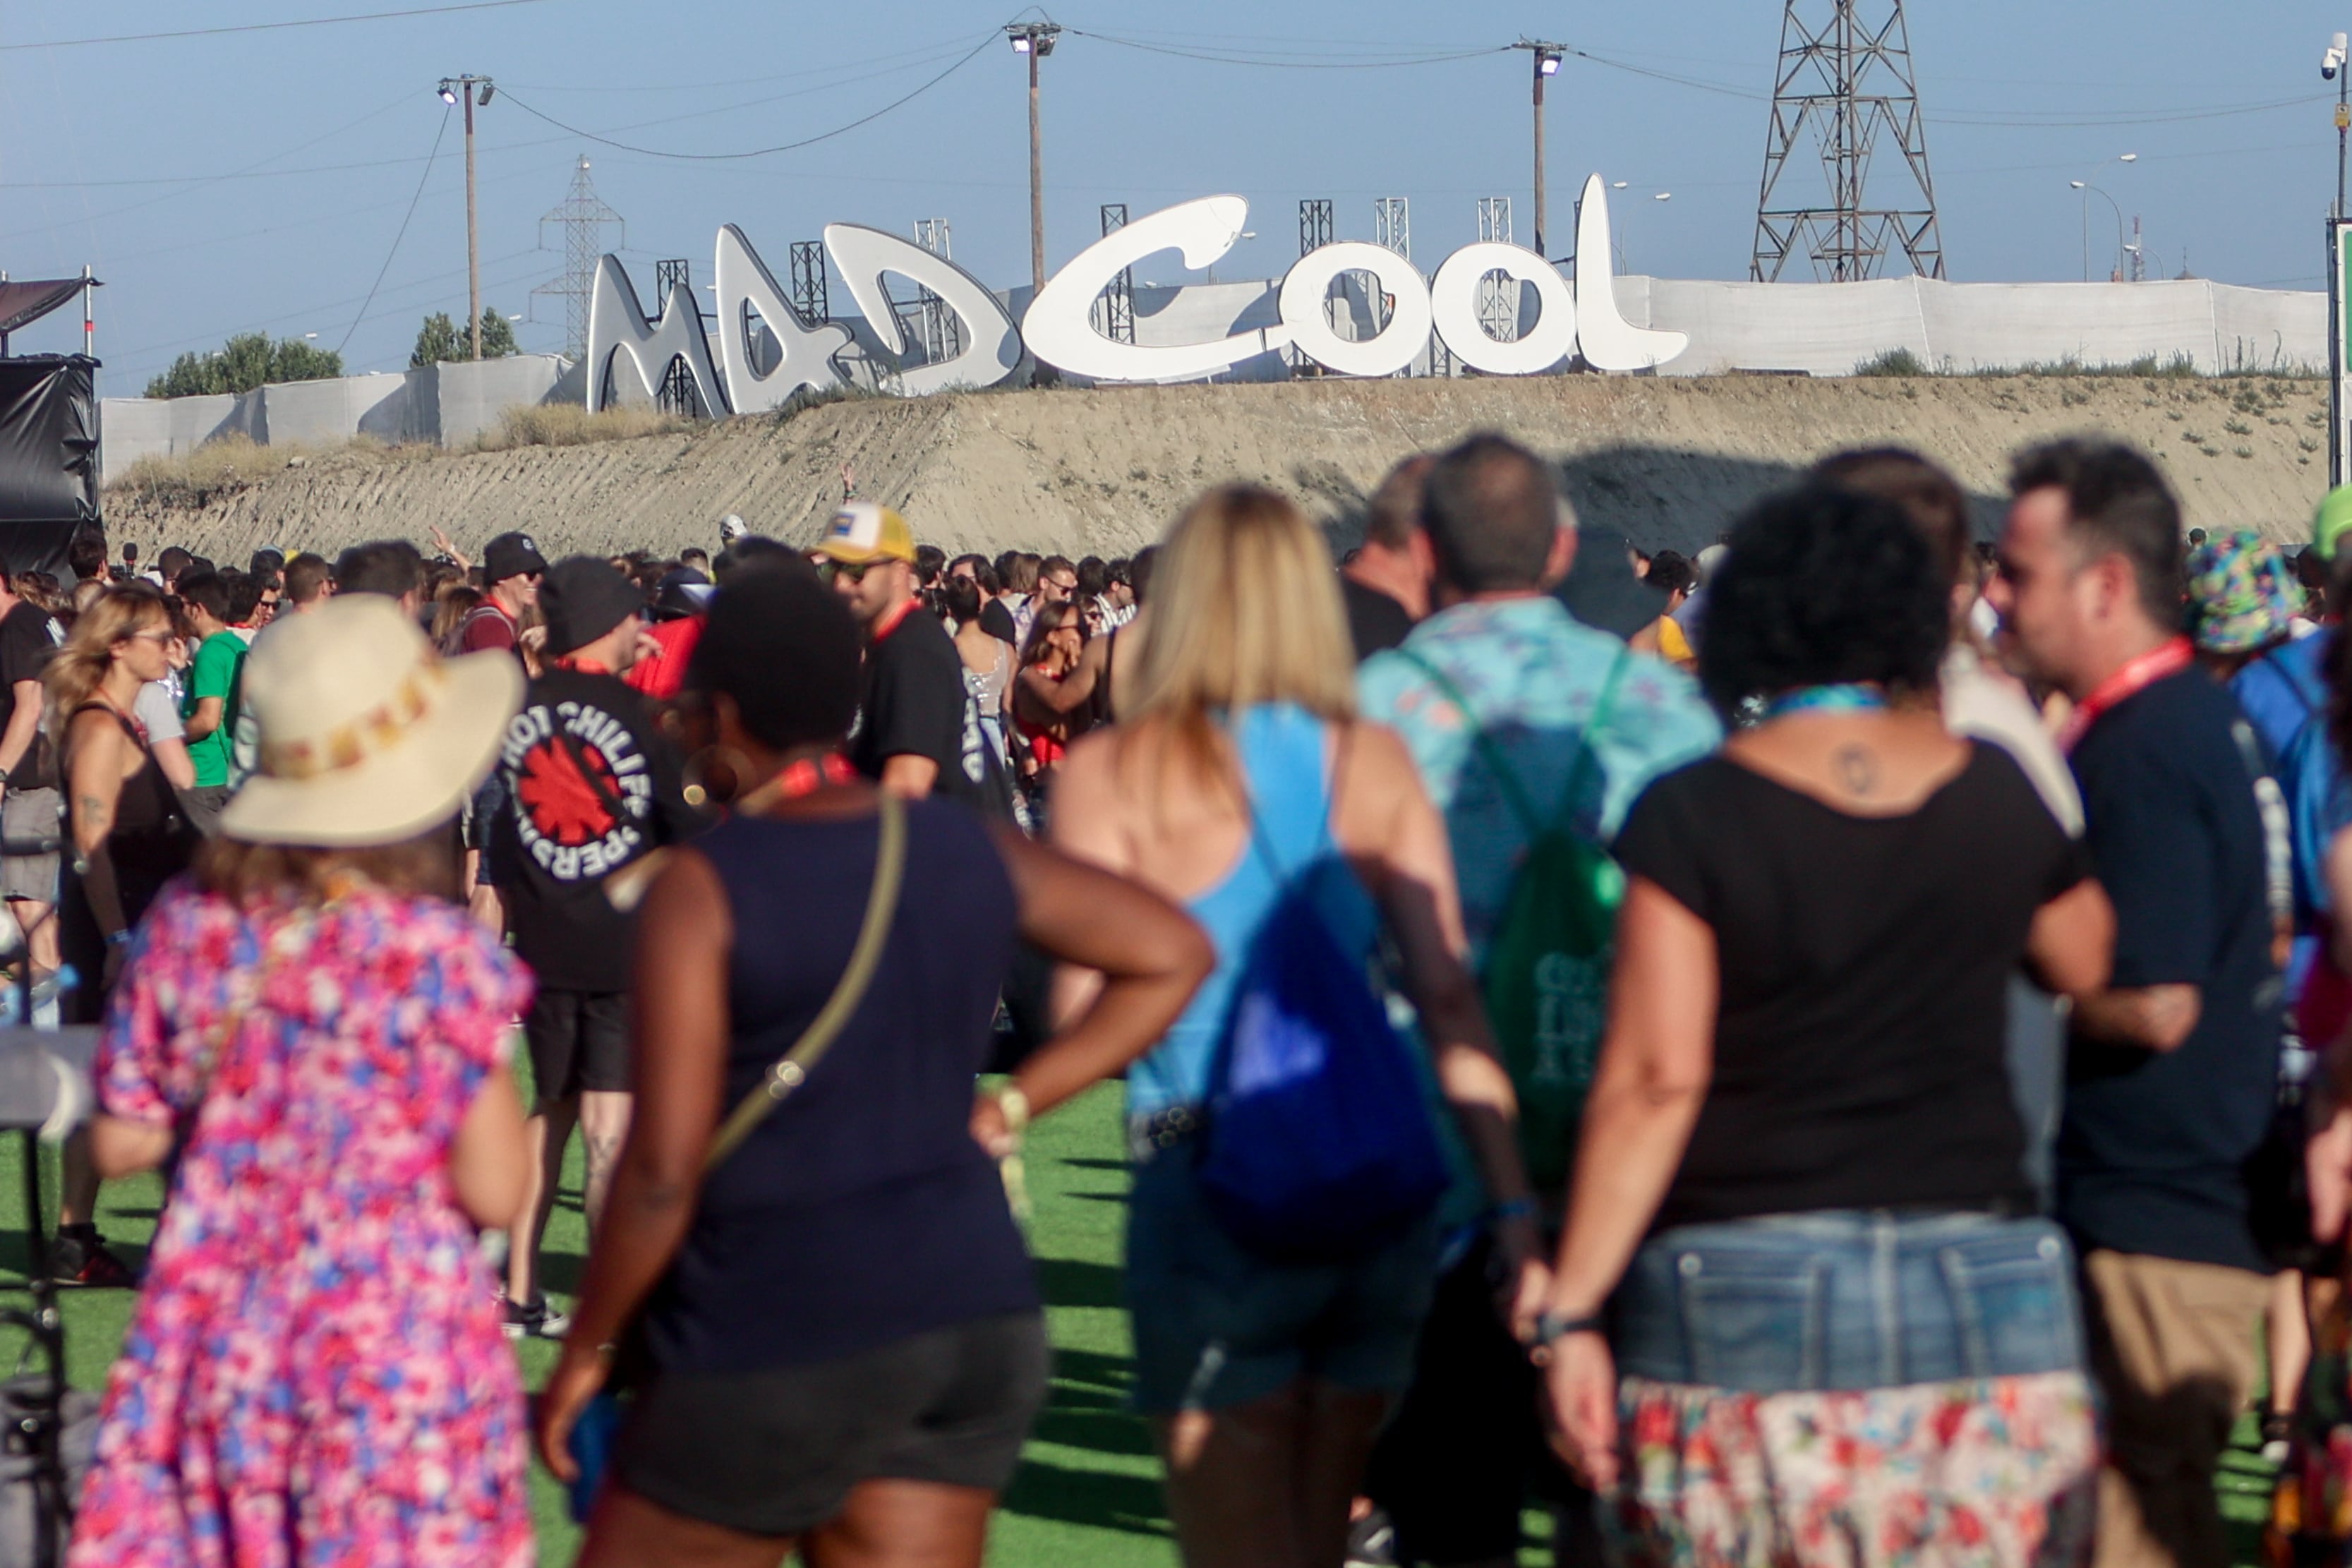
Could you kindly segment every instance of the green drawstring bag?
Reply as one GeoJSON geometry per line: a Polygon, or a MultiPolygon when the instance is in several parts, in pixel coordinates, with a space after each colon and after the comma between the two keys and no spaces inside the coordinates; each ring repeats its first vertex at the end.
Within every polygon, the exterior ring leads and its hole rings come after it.
{"type": "Polygon", "coordinates": [[[1608,852],[1576,831],[1573,816],[1597,760],[1592,742],[1607,724],[1631,650],[1621,651],[1605,679],[1570,769],[1563,800],[1550,816],[1542,815],[1455,683],[1427,659],[1407,649],[1405,656],[1437,685],[1462,712],[1478,752],[1530,845],[1488,942],[1480,978],[1489,1024],[1518,1100],[1518,1141],[1530,1179],[1539,1192],[1559,1192],[1571,1173],[1584,1103],[1593,1079],[1605,1023],[1616,918],[1624,892],[1624,874],[1608,852]]]}

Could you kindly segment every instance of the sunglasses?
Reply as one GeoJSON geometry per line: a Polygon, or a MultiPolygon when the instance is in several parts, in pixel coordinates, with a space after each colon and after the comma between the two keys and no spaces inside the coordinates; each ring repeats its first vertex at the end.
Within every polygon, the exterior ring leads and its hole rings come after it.
{"type": "Polygon", "coordinates": [[[862,582],[866,574],[880,563],[856,563],[835,561],[829,561],[824,563],[824,570],[828,578],[845,579],[854,584],[862,582]]]}

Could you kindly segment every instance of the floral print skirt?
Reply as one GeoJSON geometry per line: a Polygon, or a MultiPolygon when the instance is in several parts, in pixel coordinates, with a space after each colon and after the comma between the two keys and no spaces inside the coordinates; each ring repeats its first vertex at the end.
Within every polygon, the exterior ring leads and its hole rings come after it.
{"type": "Polygon", "coordinates": [[[2080,1373],[2052,1373],[1864,1391],[1748,1394],[1626,1377],[1620,1386],[1621,1438],[1626,1467],[1607,1521],[1625,1563],[1660,1568],[2039,1568],[2085,1562],[2093,1538],[2100,1447],[2093,1390],[2080,1373]]]}

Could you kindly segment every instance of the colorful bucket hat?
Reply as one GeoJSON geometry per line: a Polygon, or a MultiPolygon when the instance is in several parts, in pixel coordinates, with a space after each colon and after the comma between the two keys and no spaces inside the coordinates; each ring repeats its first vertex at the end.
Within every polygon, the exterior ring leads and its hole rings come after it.
{"type": "Polygon", "coordinates": [[[2187,565],[2196,646],[2210,653],[2227,654],[2256,651],[2289,633],[2291,618],[2302,612],[2305,596],[2291,567],[2276,548],[2251,531],[2241,530],[2215,535],[2189,552],[2187,565]]]}

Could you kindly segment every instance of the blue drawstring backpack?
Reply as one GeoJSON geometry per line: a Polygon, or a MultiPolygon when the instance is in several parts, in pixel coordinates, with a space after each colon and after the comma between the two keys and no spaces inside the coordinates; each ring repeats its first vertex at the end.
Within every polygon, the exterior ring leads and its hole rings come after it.
{"type": "Polygon", "coordinates": [[[1211,1213],[1238,1243],[1272,1261],[1340,1262],[1358,1258],[1398,1238],[1433,1211],[1451,1179],[1412,1048],[1392,1026],[1364,965],[1344,954],[1309,891],[1305,872],[1286,875],[1260,835],[1256,846],[1281,879],[1275,906],[1252,942],[1213,1066],[1196,1173],[1211,1213]]]}

